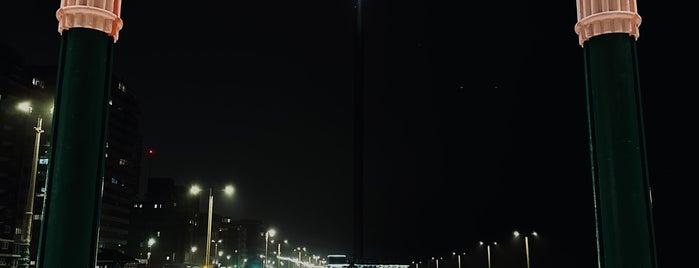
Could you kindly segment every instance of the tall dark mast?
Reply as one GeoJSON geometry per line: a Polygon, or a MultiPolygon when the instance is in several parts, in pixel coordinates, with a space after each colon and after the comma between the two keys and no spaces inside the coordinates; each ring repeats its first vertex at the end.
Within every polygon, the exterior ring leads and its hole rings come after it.
{"type": "Polygon", "coordinates": [[[36,264],[37,268],[96,267],[97,261],[100,223],[108,121],[114,45],[118,39],[118,34],[123,25],[121,18],[121,0],[104,1],[62,1],[56,15],[61,40],[59,49],[58,66],[47,177],[36,264]]]}
{"type": "Polygon", "coordinates": [[[353,254],[355,259],[363,257],[364,227],[364,183],[363,179],[364,169],[364,119],[365,115],[364,111],[365,107],[364,100],[364,47],[363,18],[364,14],[363,9],[363,0],[355,0],[355,20],[354,43],[354,142],[354,185],[353,189],[354,213],[353,217],[354,223],[354,250],[353,254]]]}

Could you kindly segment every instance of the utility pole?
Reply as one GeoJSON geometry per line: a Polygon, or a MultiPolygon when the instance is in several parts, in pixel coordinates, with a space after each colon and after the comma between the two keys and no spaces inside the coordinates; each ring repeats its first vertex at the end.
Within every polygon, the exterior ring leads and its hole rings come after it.
{"type": "Polygon", "coordinates": [[[118,33],[123,25],[120,17],[121,0],[99,1],[62,1],[56,15],[58,22],[58,31],[61,36],[59,54],[51,140],[43,215],[38,247],[37,267],[55,268],[76,267],[95,267],[97,262],[99,226],[104,176],[107,131],[114,43],[118,40],[118,33]]]}
{"type": "Polygon", "coordinates": [[[588,117],[588,121],[597,243],[598,261],[602,268],[657,268],[656,249],[652,218],[652,205],[644,135],[643,130],[640,84],[636,46],[641,20],[635,0],[577,0],[577,13],[578,21],[575,26],[575,30],[579,37],[579,44],[583,47],[588,117]]]}

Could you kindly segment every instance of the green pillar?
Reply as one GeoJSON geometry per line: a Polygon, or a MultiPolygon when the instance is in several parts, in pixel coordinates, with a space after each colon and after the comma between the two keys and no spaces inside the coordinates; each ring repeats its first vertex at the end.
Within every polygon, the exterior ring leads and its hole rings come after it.
{"type": "MultiPolygon", "coordinates": [[[[59,10],[59,30],[61,37],[55,98],[46,194],[40,231],[37,259],[37,267],[95,267],[97,259],[99,224],[103,183],[107,131],[109,96],[112,72],[112,57],[115,37],[113,29],[121,24],[114,12],[105,9],[104,14],[98,15],[83,6],[72,6],[74,9],[65,9],[63,5],[59,10]],[[108,26],[104,29],[91,27],[92,25],[108,26]],[[113,20],[112,27],[107,23],[98,23],[113,20]],[[82,20],[72,20],[80,16],[84,16],[82,20]],[[90,23],[83,26],[79,23],[90,23]]],[[[111,8],[118,11],[118,0],[114,6],[97,8],[111,8]]]]}
{"type": "Polygon", "coordinates": [[[615,0],[605,4],[599,1],[581,0],[578,4],[580,20],[575,30],[581,35],[580,43],[583,47],[587,101],[589,135],[599,266],[606,268],[653,268],[657,266],[653,225],[651,196],[645,144],[636,44],[641,17],[635,13],[635,1],[625,0],[627,5],[615,0]]]}

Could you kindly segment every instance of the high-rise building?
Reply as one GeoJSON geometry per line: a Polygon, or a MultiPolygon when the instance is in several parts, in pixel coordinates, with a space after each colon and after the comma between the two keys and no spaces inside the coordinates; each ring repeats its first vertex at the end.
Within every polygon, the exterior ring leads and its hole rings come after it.
{"type": "Polygon", "coordinates": [[[136,200],[139,188],[142,153],[142,134],[140,130],[140,111],[139,104],[133,90],[130,89],[122,79],[114,76],[110,93],[109,111],[103,195],[100,221],[99,248],[116,249],[123,253],[128,239],[129,212],[132,205],[136,200]]]}

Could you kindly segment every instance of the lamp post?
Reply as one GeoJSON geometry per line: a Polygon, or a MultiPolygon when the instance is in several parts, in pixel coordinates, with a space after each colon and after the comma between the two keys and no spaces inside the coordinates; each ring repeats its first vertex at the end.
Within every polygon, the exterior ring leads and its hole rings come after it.
{"type": "Polygon", "coordinates": [[[442,257],[438,258],[432,257],[433,260],[435,260],[436,268],[439,268],[439,259],[442,257]]]}
{"type": "Polygon", "coordinates": [[[268,248],[269,238],[274,236],[276,233],[277,232],[273,229],[270,229],[265,232],[265,249],[264,262],[265,264],[263,268],[266,268],[268,263],[269,263],[268,256],[268,248]]]}
{"type": "Polygon", "coordinates": [[[455,252],[452,253],[452,254],[457,256],[457,262],[458,268],[461,268],[461,256],[462,254],[465,255],[466,253],[458,254],[455,252]]]}
{"type": "Polygon", "coordinates": [[[487,256],[487,268],[491,268],[491,253],[490,248],[491,244],[494,246],[498,245],[497,244],[497,242],[487,243],[480,241],[479,244],[482,245],[486,244],[487,256]]]}
{"type": "MultiPolygon", "coordinates": [[[[281,260],[280,257],[282,257],[281,252],[281,247],[282,241],[279,241],[277,251],[277,259],[280,260],[281,260]]],[[[282,264],[281,261],[278,261],[278,267],[281,268],[282,268],[282,264]]],[[[288,244],[288,240],[284,239],[283,242],[284,244],[288,244]]]]}
{"type": "MultiPolygon", "coordinates": [[[[529,249],[528,236],[526,235],[524,235],[525,244],[525,248],[526,260],[527,268],[530,268],[530,256],[529,249]]],[[[522,234],[515,230],[513,233],[516,238],[522,234]]],[[[539,234],[536,232],[532,232],[531,235],[536,237],[539,234]]]]}
{"type": "MultiPolygon", "coordinates": [[[[214,203],[213,188],[209,186],[208,210],[207,236],[206,245],[205,261],[204,268],[209,268],[210,260],[211,256],[210,255],[211,245],[212,225],[213,205],[214,203]]],[[[201,192],[201,188],[197,185],[193,185],[190,189],[190,193],[197,195],[201,192]]],[[[228,185],[224,187],[224,192],[229,195],[233,194],[234,190],[233,186],[228,185]]]]}
{"type": "MultiPolygon", "coordinates": [[[[214,243],[215,247],[214,250],[214,254],[217,254],[218,257],[222,256],[222,253],[218,251],[218,245],[222,243],[223,242],[222,239],[220,239],[216,241],[214,240],[212,240],[211,243],[214,243]]],[[[214,263],[216,264],[220,263],[219,257],[218,259],[217,257],[214,263]]]]}
{"type": "Polygon", "coordinates": [[[239,256],[238,251],[236,248],[234,251],[235,257],[235,261],[234,259],[235,263],[234,268],[238,268],[240,265],[239,260],[239,256]]]}
{"type": "Polygon", "coordinates": [[[224,251],[218,251],[218,248],[216,251],[218,258],[216,260],[216,265],[219,266],[220,266],[221,261],[221,257],[224,255],[224,251]]]}
{"type": "MultiPolygon", "coordinates": [[[[21,258],[22,262],[20,266],[24,266],[28,267],[31,263],[29,250],[31,241],[31,236],[33,216],[34,199],[35,197],[36,177],[37,173],[41,134],[44,132],[42,125],[43,119],[40,112],[37,117],[37,124],[34,128],[35,132],[35,137],[31,170],[27,192],[27,199],[25,205],[25,211],[23,221],[23,226],[21,243],[24,248],[21,252],[22,257],[21,258]]],[[[18,104],[17,108],[32,115],[33,109],[29,102],[23,102],[18,104]]]]}
{"type": "Polygon", "coordinates": [[[419,262],[412,261],[413,265],[414,263],[414,268],[419,268],[419,262]]]}
{"type": "Polygon", "coordinates": [[[296,251],[298,251],[298,258],[297,267],[301,267],[302,265],[303,260],[302,259],[302,252],[305,252],[306,250],[306,248],[305,247],[301,248],[302,247],[297,247],[296,251]]]}
{"type": "Polygon", "coordinates": [[[194,262],[195,258],[195,254],[198,249],[197,246],[191,246],[190,250],[191,254],[190,261],[193,262],[194,262]]]}
{"type": "Polygon", "coordinates": [[[147,242],[148,247],[147,258],[147,263],[149,268],[151,267],[151,248],[156,242],[155,238],[149,238],[147,242]]]}

